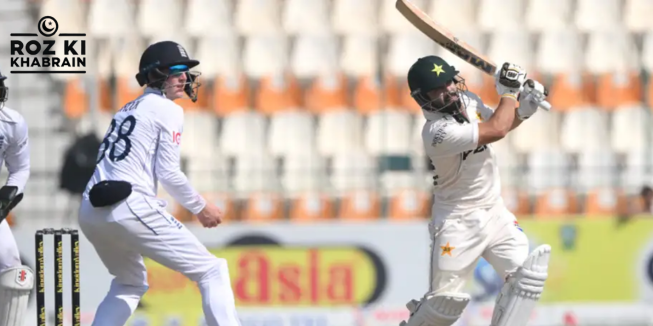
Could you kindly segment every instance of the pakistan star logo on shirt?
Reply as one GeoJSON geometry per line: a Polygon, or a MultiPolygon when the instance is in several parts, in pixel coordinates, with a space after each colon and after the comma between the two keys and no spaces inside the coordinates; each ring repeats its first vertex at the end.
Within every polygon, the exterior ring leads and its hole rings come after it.
{"type": "Polygon", "coordinates": [[[438,65],[434,64],[434,69],[431,71],[434,72],[437,74],[438,78],[440,74],[440,73],[444,73],[445,72],[442,67],[442,65],[438,65]]]}

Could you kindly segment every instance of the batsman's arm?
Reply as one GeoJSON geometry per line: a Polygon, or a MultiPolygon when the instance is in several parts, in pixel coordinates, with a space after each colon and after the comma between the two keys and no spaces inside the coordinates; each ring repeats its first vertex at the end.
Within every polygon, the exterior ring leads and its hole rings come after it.
{"type": "Polygon", "coordinates": [[[521,120],[517,118],[517,110],[515,109],[517,102],[514,97],[504,96],[500,100],[499,105],[488,121],[479,123],[479,136],[478,145],[480,146],[492,143],[502,139],[513,129],[521,123],[521,120]]]}
{"type": "MultiPolygon", "coordinates": [[[[515,119],[514,119],[513,123],[510,129],[510,131],[511,131],[517,128],[524,120],[522,120],[517,118],[515,119]]],[[[515,114],[517,117],[518,108],[515,108],[515,114]]]]}
{"type": "Polygon", "coordinates": [[[495,142],[503,138],[518,124],[515,120],[522,120],[527,119],[530,115],[524,115],[521,108],[515,109],[517,106],[517,100],[520,95],[520,92],[526,80],[526,70],[518,65],[505,62],[495,76],[495,87],[501,99],[497,109],[488,121],[479,125],[479,146],[495,142]]]}

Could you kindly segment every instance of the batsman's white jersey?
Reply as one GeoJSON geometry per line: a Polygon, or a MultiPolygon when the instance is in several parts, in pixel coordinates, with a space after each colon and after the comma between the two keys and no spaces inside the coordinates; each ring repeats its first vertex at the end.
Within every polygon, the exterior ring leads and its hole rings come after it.
{"type": "Polygon", "coordinates": [[[491,145],[478,146],[479,134],[479,128],[478,123],[488,119],[493,115],[493,110],[484,104],[479,97],[470,92],[464,92],[462,96],[463,103],[466,103],[466,111],[471,123],[459,123],[450,115],[434,112],[423,111],[427,120],[423,128],[422,135],[425,151],[434,166],[434,199],[432,210],[432,217],[444,217],[458,213],[469,213],[479,209],[488,209],[502,202],[500,177],[494,150],[491,145]]]}
{"type": "Polygon", "coordinates": [[[184,113],[180,106],[162,96],[160,92],[148,89],[142,96],[124,106],[114,117],[99,151],[97,167],[83,195],[87,200],[89,191],[96,183],[106,180],[119,180],[131,183],[133,191],[148,197],[156,197],[159,180],[167,192],[180,204],[195,214],[204,209],[205,201],[190,184],[187,178],[180,170],[180,144],[183,131],[184,113]]]}
{"type": "Polygon", "coordinates": [[[494,111],[483,103],[478,96],[470,92],[465,92],[462,96],[469,122],[458,122],[450,115],[434,112],[423,111],[426,119],[422,134],[425,150],[435,168],[434,193],[430,231],[432,240],[431,283],[430,293],[461,292],[466,281],[471,275],[480,257],[484,257],[503,278],[521,265],[528,254],[528,241],[518,224],[516,218],[504,205],[501,195],[501,185],[498,166],[492,144],[479,146],[479,123],[489,120],[494,111]]]}
{"type": "MultiPolygon", "coordinates": [[[[5,107],[0,110],[0,167],[4,163],[8,169],[9,175],[5,185],[16,186],[18,189],[18,193],[22,193],[30,174],[30,165],[28,127],[22,115],[9,108],[5,107]]],[[[19,252],[6,219],[0,225],[0,272],[10,267],[21,266],[19,252]]]]}

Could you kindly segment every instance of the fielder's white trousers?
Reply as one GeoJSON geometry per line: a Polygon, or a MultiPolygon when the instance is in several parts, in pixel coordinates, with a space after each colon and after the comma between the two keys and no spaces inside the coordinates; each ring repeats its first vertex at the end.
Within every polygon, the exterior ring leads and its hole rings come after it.
{"type": "Polygon", "coordinates": [[[109,292],[97,310],[93,326],[123,326],[136,308],[140,299],[148,289],[147,274],[143,259],[143,255],[171,269],[179,272],[198,284],[201,295],[206,324],[210,326],[239,326],[226,260],[213,256],[193,234],[165,210],[165,202],[133,192],[125,201],[108,208],[94,208],[88,200],[83,200],[79,212],[79,224],[82,231],[95,248],[97,253],[110,273],[115,277],[109,292]]]}
{"type": "Polygon", "coordinates": [[[519,226],[516,218],[502,203],[489,210],[478,210],[470,214],[458,214],[439,219],[434,219],[429,226],[432,241],[431,256],[430,286],[429,295],[447,292],[460,293],[466,283],[472,276],[480,257],[485,258],[504,279],[522,265],[529,253],[529,244],[526,236],[519,226]]]}
{"type": "Polygon", "coordinates": [[[15,267],[21,265],[20,254],[16,242],[9,225],[7,221],[3,220],[0,224],[0,272],[10,267],[15,267]]]}

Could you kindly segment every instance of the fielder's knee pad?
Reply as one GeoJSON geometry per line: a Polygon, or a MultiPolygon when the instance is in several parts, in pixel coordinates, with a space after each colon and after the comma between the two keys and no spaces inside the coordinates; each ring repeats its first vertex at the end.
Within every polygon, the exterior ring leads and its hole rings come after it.
{"type": "Polygon", "coordinates": [[[470,300],[470,296],[463,293],[440,293],[429,298],[425,298],[420,301],[413,300],[406,305],[411,314],[408,320],[400,322],[400,326],[449,326],[453,324],[459,319],[470,300]]]}
{"type": "Polygon", "coordinates": [[[507,278],[506,282],[496,300],[492,319],[491,326],[523,326],[527,324],[536,303],[539,299],[543,290],[545,282],[548,276],[547,272],[551,249],[549,245],[541,245],[534,250],[527,258],[521,267],[507,278]]]}
{"type": "Polygon", "coordinates": [[[24,317],[27,312],[29,297],[31,291],[34,285],[34,274],[32,270],[25,266],[20,266],[16,267],[12,267],[0,272],[0,325],[7,326],[23,326],[24,317]]]}

